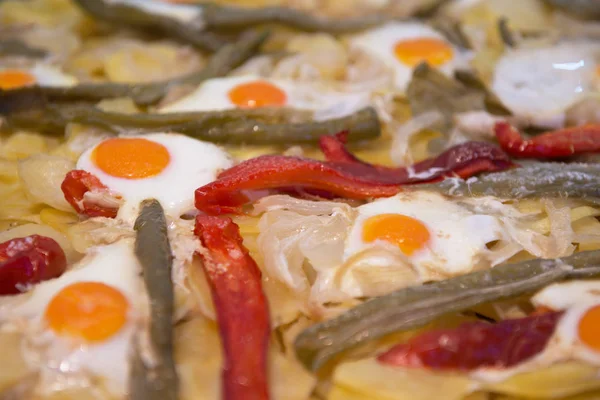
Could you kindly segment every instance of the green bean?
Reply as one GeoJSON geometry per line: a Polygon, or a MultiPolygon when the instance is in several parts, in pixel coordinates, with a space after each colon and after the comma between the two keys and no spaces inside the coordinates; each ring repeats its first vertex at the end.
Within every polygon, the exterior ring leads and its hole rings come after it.
{"type": "Polygon", "coordinates": [[[491,112],[506,115],[507,111],[495,96],[489,92],[483,82],[473,74],[465,71],[457,73],[457,80],[449,78],[441,72],[425,63],[422,63],[414,69],[412,78],[407,89],[407,96],[413,115],[417,115],[431,111],[440,112],[444,117],[443,131],[449,131],[453,124],[453,118],[456,113],[467,112],[477,110],[487,110],[491,112]]]}
{"type": "Polygon", "coordinates": [[[104,0],[74,0],[79,6],[93,17],[121,26],[130,27],[151,31],[159,30],[180,40],[187,42],[204,50],[212,52],[218,50],[226,44],[222,37],[212,32],[205,31],[203,22],[199,20],[188,23],[184,23],[173,18],[150,13],[140,8],[117,2],[111,2],[104,0]]]}
{"type": "Polygon", "coordinates": [[[5,40],[0,40],[0,56],[21,56],[33,58],[42,58],[46,56],[47,52],[41,49],[31,47],[25,43],[18,40],[12,39],[7,39],[5,40]]]}
{"type": "Polygon", "coordinates": [[[515,34],[508,25],[508,19],[505,17],[503,17],[498,20],[498,29],[500,36],[502,40],[505,45],[511,48],[516,47],[517,43],[517,38],[516,40],[515,34]]]}
{"type": "Polygon", "coordinates": [[[420,190],[432,190],[455,196],[493,196],[505,199],[521,199],[533,197],[555,197],[583,199],[591,203],[600,204],[600,164],[568,163],[538,162],[523,162],[521,167],[501,172],[482,175],[465,180],[453,178],[435,183],[416,186],[420,190]]]}
{"type": "Polygon", "coordinates": [[[62,88],[58,87],[29,87],[7,91],[0,91],[0,109],[2,109],[3,97],[9,95],[14,98],[20,94],[26,96],[33,92],[41,91],[49,101],[67,102],[82,101],[96,101],[109,98],[130,97],[137,103],[141,105],[154,104],[167,94],[168,90],[178,85],[197,85],[206,80],[225,75],[254,55],[268,36],[268,32],[248,31],[236,42],[225,46],[212,56],[203,70],[184,76],[161,82],[140,84],[104,83],[84,83],[69,87],[62,88]]]}
{"type": "Polygon", "coordinates": [[[549,3],[566,11],[583,18],[592,19],[600,19],[600,3],[596,0],[545,0],[549,3]]]}
{"type": "Polygon", "coordinates": [[[301,11],[283,7],[248,8],[225,6],[206,3],[203,7],[203,19],[207,29],[230,30],[242,29],[260,24],[277,23],[308,32],[325,32],[335,34],[355,32],[379,25],[391,19],[387,16],[379,15],[372,15],[355,18],[334,20],[310,15],[301,11]]]}
{"type": "MultiPolygon", "coordinates": [[[[124,132],[178,132],[202,140],[226,144],[271,144],[276,145],[317,143],[321,136],[349,130],[349,142],[378,138],[382,130],[376,111],[369,107],[348,116],[311,123],[312,113],[304,111],[281,108],[238,109],[221,111],[163,114],[125,114],[102,111],[92,106],[84,105],[66,106],[46,105],[45,108],[12,114],[7,117],[9,125],[18,128],[31,129],[52,134],[60,134],[67,123],[72,122],[101,127],[115,133],[124,132]]],[[[2,110],[0,102],[0,115],[2,110]]]]}
{"type": "Polygon", "coordinates": [[[500,300],[533,292],[542,288],[551,283],[566,279],[580,279],[600,276],[600,251],[590,251],[555,260],[544,260],[540,259],[495,267],[486,271],[480,271],[433,283],[401,289],[387,295],[371,299],[335,318],[312,326],[302,332],[295,341],[295,351],[300,361],[310,370],[317,371],[341,352],[396,332],[419,328],[447,313],[463,311],[480,303],[500,300]]]}
{"type": "Polygon", "coordinates": [[[153,365],[149,366],[144,360],[139,340],[135,344],[135,350],[132,364],[130,388],[130,400],[177,400],[179,386],[173,353],[173,326],[174,294],[171,276],[172,263],[173,259],[168,237],[165,215],[159,202],[153,199],[142,201],[139,215],[135,222],[134,227],[137,233],[135,248],[135,253],[142,267],[142,272],[148,296],[150,300],[150,349],[153,359],[153,365]]]}

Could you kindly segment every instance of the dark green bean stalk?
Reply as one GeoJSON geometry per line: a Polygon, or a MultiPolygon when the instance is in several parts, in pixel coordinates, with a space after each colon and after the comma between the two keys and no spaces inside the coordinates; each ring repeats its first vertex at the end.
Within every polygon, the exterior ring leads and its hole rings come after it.
{"type": "Polygon", "coordinates": [[[523,163],[521,167],[501,172],[483,175],[465,180],[452,178],[436,183],[419,185],[418,190],[433,190],[453,196],[492,196],[505,199],[521,199],[533,197],[556,197],[582,199],[595,204],[600,204],[600,164],[568,163],[540,162],[532,162],[530,163],[523,163]]]}
{"type": "Polygon", "coordinates": [[[210,52],[217,51],[226,44],[225,40],[217,34],[205,30],[205,25],[201,19],[190,23],[185,23],[169,17],[149,13],[142,9],[129,5],[116,2],[112,3],[104,0],[74,0],[78,5],[93,17],[119,26],[135,28],[150,31],[154,31],[159,30],[166,34],[210,52]]]}
{"type": "Polygon", "coordinates": [[[544,260],[540,259],[496,267],[433,283],[401,289],[387,295],[371,299],[335,318],[309,327],[298,336],[295,342],[295,351],[300,361],[310,370],[317,371],[341,352],[396,332],[419,328],[447,313],[459,312],[482,303],[504,299],[533,292],[555,282],[566,279],[580,279],[600,276],[600,251],[590,251],[555,260],[544,260]]]}
{"type": "MultiPolygon", "coordinates": [[[[238,109],[221,111],[163,114],[123,114],[102,111],[92,106],[83,105],[71,106],[46,106],[37,110],[17,113],[8,116],[8,121],[11,126],[51,133],[59,133],[63,131],[66,124],[72,122],[101,127],[116,133],[123,132],[143,133],[148,132],[178,132],[202,140],[225,144],[265,144],[280,145],[317,143],[321,136],[349,130],[349,142],[378,138],[381,132],[380,122],[374,109],[366,108],[346,117],[316,122],[310,122],[313,113],[283,108],[238,109]]],[[[3,110],[0,103],[0,115],[3,110]]]]}
{"type": "Polygon", "coordinates": [[[345,19],[334,19],[318,17],[290,8],[280,7],[248,8],[225,6],[213,4],[205,4],[203,8],[203,21],[208,29],[223,30],[238,30],[261,24],[276,23],[309,32],[325,32],[335,34],[340,34],[360,31],[383,23],[391,18],[387,16],[377,15],[370,15],[362,17],[345,19]]]}
{"type": "Polygon", "coordinates": [[[225,75],[250,58],[257,52],[268,36],[268,32],[248,31],[236,42],[223,47],[211,57],[205,68],[200,71],[184,76],[161,82],[138,84],[108,83],[84,83],[69,87],[62,88],[58,87],[29,87],[7,91],[0,91],[0,111],[5,96],[15,97],[21,95],[28,95],[32,92],[41,92],[50,101],[66,102],[87,101],[98,101],[103,99],[123,97],[131,97],[138,105],[149,105],[158,102],[171,88],[182,85],[197,85],[206,80],[225,75]]]}
{"type": "Polygon", "coordinates": [[[179,386],[173,353],[173,329],[174,295],[171,273],[173,259],[168,238],[166,220],[162,207],[156,199],[142,201],[141,210],[134,227],[137,233],[135,248],[135,253],[142,267],[142,273],[150,303],[150,349],[154,365],[148,366],[141,354],[142,350],[139,341],[136,342],[131,371],[130,394],[130,400],[177,400],[179,386]]]}
{"type": "Polygon", "coordinates": [[[5,40],[0,40],[0,56],[20,56],[34,58],[42,58],[46,56],[47,52],[41,49],[31,47],[25,43],[21,41],[13,39],[7,39],[5,40]]]}

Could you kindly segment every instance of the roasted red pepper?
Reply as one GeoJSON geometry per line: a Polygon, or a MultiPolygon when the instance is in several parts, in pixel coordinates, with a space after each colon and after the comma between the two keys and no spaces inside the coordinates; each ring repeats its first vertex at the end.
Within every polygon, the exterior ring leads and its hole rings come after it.
{"type": "Polygon", "coordinates": [[[528,140],[523,139],[522,135],[516,129],[506,122],[500,122],[495,125],[495,134],[502,148],[512,156],[526,158],[558,158],[571,156],[584,153],[600,152],[600,125],[596,124],[577,127],[572,127],[544,133],[536,136],[528,140]]]}
{"type": "Polygon", "coordinates": [[[67,264],[65,254],[59,244],[51,238],[37,235],[33,235],[26,237],[12,239],[0,244],[0,295],[17,294],[26,291],[27,286],[60,276],[65,271],[67,264]]]}
{"type": "Polygon", "coordinates": [[[100,195],[104,194],[108,195],[108,189],[96,176],[88,172],[81,170],[73,170],[68,173],[62,183],[61,188],[65,198],[78,213],[90,217],[102,217],[115,218],[119,207],[104,205],[98,202],[91,201],[85,194],[89,192],[100,195]]]}
{"type": "Polygon", "coordinates": [[[430,331],[413,338],[406,343],[400,344],[379,356],[378,361],[384,364],[395,366],[427,368],[436,370],[469,371],[482,367],[501,368],[511,367],[529,359],[542,351],[553,333],[563,312],[551,312],[533,315],[518,319],[506,320],[493,324],[482,322],[470,322],[453,329],[430,331]]]}
{"type": "Polygon", "coordinates": [[[203,260],[204,268],[211,290],[224,352],[223,382],[223,399],[228,400],[269,400],[269,393],[267,377],[267,359],[270,331],[269,313],[266,298],[262,288],[261,272],[243,244],[238,226],[229,218],[208,216],[198,216],[196,220],[195,233],[200,239],[204,249],[199,253],[203,260]]]}
{"type": "Polygon", "coordinates": [[[363,199],[392,196],[401,190],[400,185],[428,182],[448,176],[454,175],[465,178],[481,172],[503,170],[513,165],[507,155],[494,145],[481,142],[469,142],[454,147],[434,158],[420,162],[408,168],[392,168],[372,165],[360,161],[345,149],[345,134],[321,139],[321,147],[329,161],[324,162],[306,158],[282,156],[264,156],[248,160],[221,173],[217,180],[196,190],[195,203],[198,209],[208,214],[241,213],[241,207],[249,201],[242,191],[252,190],[302,188],[311,193],[326,192],[335,196],[353,199],[363,199]]]}

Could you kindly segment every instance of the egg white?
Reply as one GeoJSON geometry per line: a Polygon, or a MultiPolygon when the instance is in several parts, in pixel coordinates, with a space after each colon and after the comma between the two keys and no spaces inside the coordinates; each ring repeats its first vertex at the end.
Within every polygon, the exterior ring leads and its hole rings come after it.
{"type": "Polygon", "coordinates": [[[417,22],[393,22],[367,31],[351,38],[350,43],[351,48],[357,49],[378,59],[394,71],[395,81],[395,88],[400,92],[404,92],[412,77],[413,67],[404,64],[395,56],[394,49],[397,42],[401,40],[420,38],[430,38],[439,39],[448,43],[453,49],[453,55],[452,59],[440,66],[435,67],[449,76],[458,67],[463,67],[467,65],[469,56],[466,52],[460,50],[452,45],[438,32],[425,24],[417,22]]]}
{"type": "Polygon", "coordinates": [[[496,64],[491,89],[511,112],[525,124],[546,128],[558,128],[564,126],[566,110],[593,90],[597,80],[596,68],[600,59],[600,45],[583,41],[580,43],[565,43],[543,48],[526,48],[508,51],[496,64]]]}
{"type": "Polygon", "coordinates": [[[478,215],[441,195],[431,192],[417,191],[401,193],[393,197],[378,200],[357,208],[358,215],[351,228],[345,243],[344,260],[369,247],[390,244],[378,240],[367,244],[362,238],[364,223],[367,218],[382,214],[401,214],[417,219],[427,227],[430,233],[430,240],[424,247],[407,256],[424,279],[430,278],[437,279],[441,276],[452,276],[470,272],[486,259],[488,251],[486,244],[505,237],[502,224],[496,217],[488,215],[478,215]]]}
{"type": "Polygon", "coordinates": [[[317,115],[314,119],[326,119],[346,115],[368,105],[369,97],[367,93],[339,93],[312,85],[302,84],[287,80],[264,78],[257,75],[242,75],[208,80],[203,83],[192,93],[157,110],[161,113],[204,111],[215,111],[239,108],[238,106],[230,101],[228,93],[239,85],[256,81],[267,81],[284,91],[287,97],[287,101],[285,105],[299,110],[318,111],[321,116],[317,115]]]}
{"type": "Polygon", "coordinates": [[[167,216],[178,218],[183,214],[194,209],[194,190],[216,179],[218,173],[222,170],[232,166],[232,160],[226,152],[214,144],[200,141],[183,135],[171,133],[157,133],[141,136],[127,136],[131,137],[140,137],[164,145],[170,154],[170,164],[156,176],[140,179],[128,179],[111,176],[96,166],[92,159],[92,154],[96,146],[92,147],[82,154],[77,163],[77,168],[87,171],[95,175],[112,192],[121,196],[124,201],[119,209],[118,218],[129,224],[133,224],[138,215],[140,202],[149,198],[154,198],[160,202],[167,216]]]}
{"type": "Polygon", "coordinates": [[[89,374],[101,380],[108,391],[119,396],[126,394],[129,371],[130,346],[133,335],[140,320],[144,319],[147,308],[147,299],[139,293],[144,293],[144,286],[140,277],[141,269],[135,256],[133,239],[124,239],[109,245],[92,248],[87,256],[60,277],[37,284],[26,296],[26,300],[0,309],[0,318],[3,322],[18,321],[27,325],[26,334],[25,358],[33,367],[40,368],[42,373],[51,382],[59,379],[64,382],[66,377],[71,376],[72,380],[71,384],[78,385],[89,374]],[[127,298],[130,306],[128,320],[118,333],[102,342],[94,343],[86,343],[64,336],[60,336],[49,330],[44,319],[45,310],[54,296],[64,288],[76,282],[101,282],[117,289],[127,298]]]}

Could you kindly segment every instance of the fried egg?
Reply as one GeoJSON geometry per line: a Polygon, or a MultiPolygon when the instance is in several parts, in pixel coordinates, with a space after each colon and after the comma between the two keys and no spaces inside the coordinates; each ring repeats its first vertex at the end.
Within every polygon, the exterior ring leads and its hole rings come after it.
{"type": "Polygon", "coordinates": [[[308,85],[285,80],[269,79],[254,75],[245,75],[212,79],[203,83],[192,93],[160,109],[160,113],[203,111],[213,111],[239,108],[278,107],[288,106],[300,110],[318,111],[322,114],[340,116],[351,113],[368,104],[368,95],[364,93],[338,93],[308,85]]]}
{"type": "Polygon", "coordinates": [[[598,66],[600,59],[600,44],[583,42],[581,43],[563,43],[555,46],[542,48],[526,48],[508,51],[496,64],[491,89],[514,115],[525,123],[543,128],[561,128],[564,124],[566,110],[592,91],[598,90],[597,86],[600,79],[598,66]]]}
{"type": "Polygon", "coordinates": [[[133,239],[124,239],[110,245],[92,248],[88,255],[59,278],[39,283],[25,295],[25,300],[0,310],[0,318],[3,322],[16,321],[21,326],[25,325],[25,340],[24,357],[34,367],[41,367],[42,379],[46,376],[51,383],[60,376],[68,378],[60,381],[69,384],[84,384],[90,376],[101,381],[106,389],[118,396],[126,394],[129,371],[130,345],[134,332],[147,315],[147,299],[139,293],[144,293],[144,286],[140,277],[141,269],[135,256],[133,239]]]}
{"type": "Polygon", "coordinates": [[[213,144],[197,140],[183,135],[171,133],[157,133],[141,136],[132,136],[112,138],[103,141],[84,152],[77,162],[77,168],[92,173],[114,194],[124,200],[119,210],[118,218],[131,225],[137,217],[140,201],[149,198],[155,198],[160,202],[167,216],[177,218],[193,209],[194,190],[214,180],[220,171],[232,166],[232,160],[225,151],[213,144]]]}
{"type": "Polygon", "coordinates": [[[353,223],[345,243],[344,260],[358,253],[374,246],[395,246],[406,256],[425,279],[463,274],[475,269],[483,262],[489,263],[486,257],[488,251],[487,244],[505,237],[503,226],[495,216],[478,214],[461,205],[433,192],[416,191],[401,193],[393,197],[378,200],[357,208],[358,214],[353,223]]]}
{"type": "Polygon", "coordinates": [[[414,22],[393,22],[365,32],[350,39],[350,46],[378,59],[394,71],[396,89],[401,92],[405,90],[412,76],[413,69],[422,62],[426,62],[430,65],[449,75],[458,67],[467,66],[468,53],[455,47],[438,32],[425,24],[414,22]]]}
{"type": "Polygon", "coordinates": [[[58,87],[65,86],[74,86],[77,82],[76,78],[68,75],[56,68],[48,65],[39,64],[29,68],[9,69],[0,67],[0,89],[5,90],[15,89],[23,87],[35,85],[44,86],[54,86],[58,87]]]}
{"type": "Polygon", "coordinates": [[[178,1],[144,0],[106,0],[107,3],[120,4],[140,9],[148,13],[177,20],[184,23],[190,23],[195,22],[201,25],[202,8],[194,5],[176,4],[178,1]]]}

